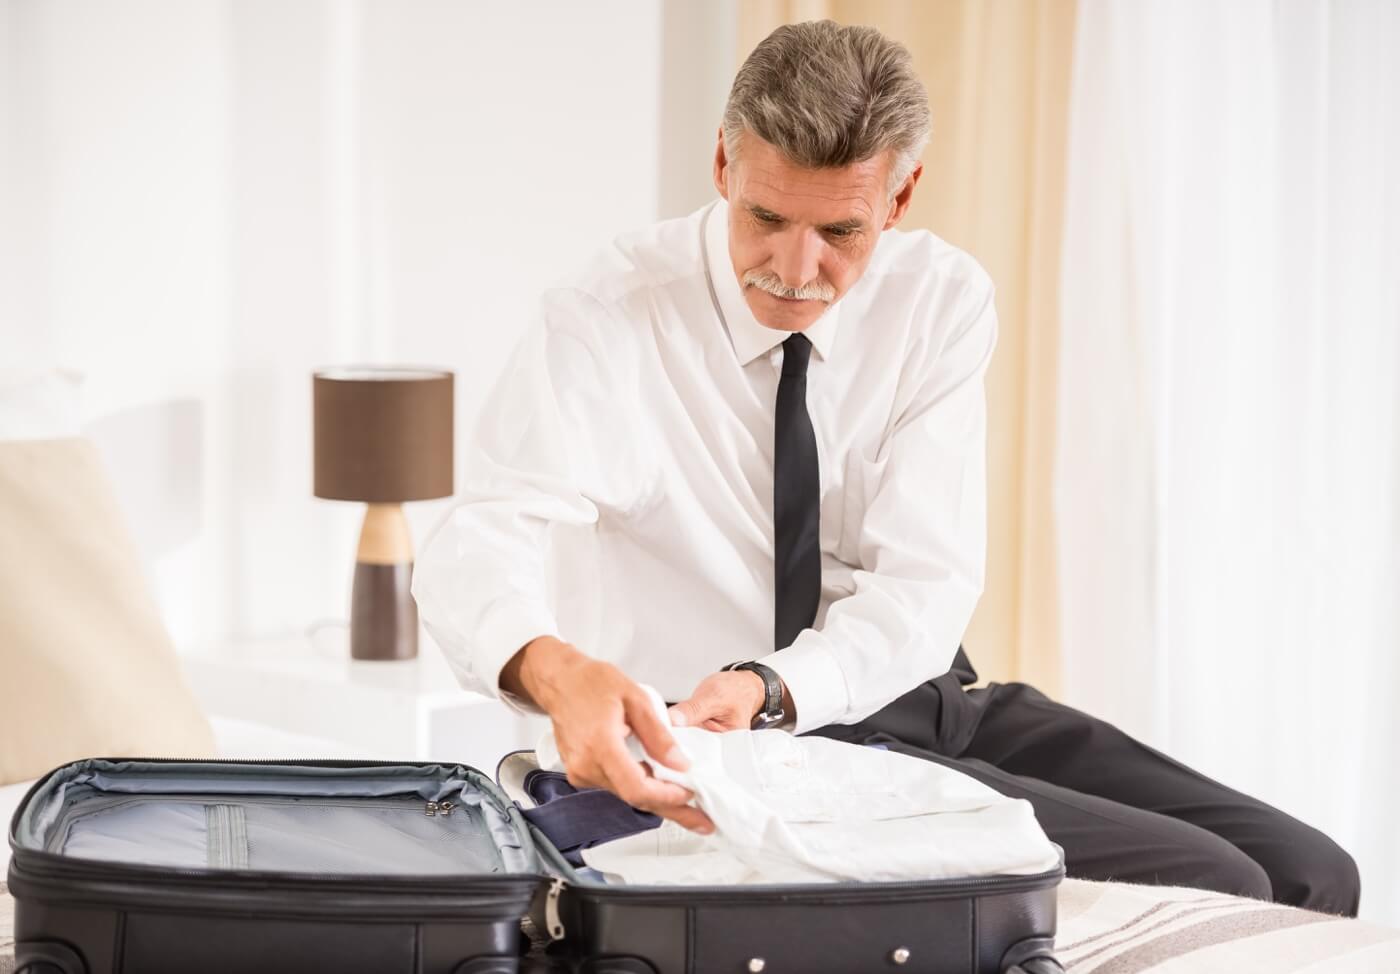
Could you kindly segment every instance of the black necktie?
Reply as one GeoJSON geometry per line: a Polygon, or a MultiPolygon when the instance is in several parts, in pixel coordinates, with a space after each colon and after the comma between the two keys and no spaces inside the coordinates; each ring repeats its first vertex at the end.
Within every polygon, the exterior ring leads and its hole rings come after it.
{"type": "Polygon", "coordinates": [[[775,623],[775,651],[788,647],[803,629],[813,625],[821,588],[821,567],[819,541],[819,463],[814,432],[806,406],[806,372],[812,346],[806,336],[797,331],[784,341],[782,368],[775,409],[774,492],[776,604],[775,623]]]}

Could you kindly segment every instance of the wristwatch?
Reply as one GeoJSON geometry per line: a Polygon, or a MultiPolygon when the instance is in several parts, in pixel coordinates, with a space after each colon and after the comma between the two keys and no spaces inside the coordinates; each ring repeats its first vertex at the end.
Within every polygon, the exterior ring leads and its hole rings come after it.
{"type": "Polygon", "coordinates": [[[762,708],[754,717],[750,728],[755,730],[775,727],[782,723],[786,716],[783,706],[783,685],[781,679],[773,669],[763,664],[752,661],[738,661],[724,665],[720,671],[747,670],[758,674],[764,682],[765,696],[762,708]]]}

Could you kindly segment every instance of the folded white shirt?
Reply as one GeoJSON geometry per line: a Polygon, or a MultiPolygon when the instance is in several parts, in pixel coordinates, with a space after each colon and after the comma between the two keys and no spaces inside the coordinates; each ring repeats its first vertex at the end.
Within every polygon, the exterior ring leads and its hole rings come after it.
{"type": "MultiPolygon", "coordinates": [[[[1029,802],[1005,796],[961,772],[897,752],[775,730],[717,732],[691,727],[671,727],[671,732],[691,764],[686,772],[675,771],[647,757],[635,737],[627,741],[633,755],[650,766],[657,779],[673,781],[695,792],[694,803],[716,823],[713,835],[701,836],[666,820],[657,828],[584,849],[583,860],[612,880],[627,883],[710,884],[963,878],[996,874],[1034,874],[1055,867],[1059,853],[1041,829],[1029,802]]],[[[535,751],[545,770],[564,770],[551,730],[544,734],[535,751]]],[[[660,694],[646,687],[661,718],[670,723],[660,694]]]]}

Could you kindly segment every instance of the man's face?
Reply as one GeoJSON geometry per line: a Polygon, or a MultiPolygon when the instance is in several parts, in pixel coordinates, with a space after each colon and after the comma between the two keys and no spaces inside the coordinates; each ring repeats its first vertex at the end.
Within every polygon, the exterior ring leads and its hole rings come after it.
{"type": "Polygon", "coordinates": [[[729,246],[731,262],[745,298],[756,319],[765,326],[790,332],[805,329],[855,284],[867,266],[881,232],[895,225],[904,214],[922,166],[917,167],[892,201],[886,195],[892,157],[890,152],[838,169],[808,169],[795,165],[771,144],[746,131],[736,159],[727,159],[721,130],[714,168],[715,186],[729,204],[729,246]]]}

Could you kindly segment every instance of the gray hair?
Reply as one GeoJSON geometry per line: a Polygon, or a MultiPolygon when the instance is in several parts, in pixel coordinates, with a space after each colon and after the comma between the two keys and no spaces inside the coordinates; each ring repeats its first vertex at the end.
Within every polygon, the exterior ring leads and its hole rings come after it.
{"type": "Polygon", "coordinates": [[[931,123],[926,89],[916,74],[907,48],[869,26],[842,26],[828,19],[780,26],[758,44],[737,73],[723,115],[723,132],[727,157],[736,159],[744,131],[751,131],[780,150],[790,161],[808,168],[841,167],[866,160],[887,149],[894,151],[888,195],[892,197],[912,172],[929,137],[931,123]]]}

